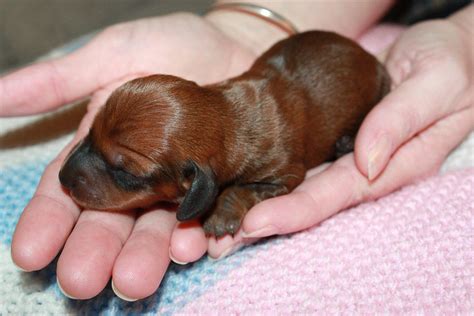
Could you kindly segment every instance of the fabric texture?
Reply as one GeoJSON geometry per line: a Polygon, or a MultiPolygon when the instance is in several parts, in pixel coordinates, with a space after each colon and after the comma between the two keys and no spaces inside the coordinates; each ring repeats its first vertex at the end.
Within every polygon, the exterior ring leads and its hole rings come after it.
{"type": "Polygon", "coordinates": [[[201,297],[184,308],[184,313],[233,312],[281,312],[287,314],[321,312],[328,314],[360,313],[364,314],[388,312],[400,315],[412,312],[434,312],[450,314],[471,311],[472,243],[472,223],[474,170],[470,169],[425,181],[372,203],[368,203],[344,212],[309,230],[272,242],[266,247],[261,247],[255,255],[218,282],[201,297]]]}

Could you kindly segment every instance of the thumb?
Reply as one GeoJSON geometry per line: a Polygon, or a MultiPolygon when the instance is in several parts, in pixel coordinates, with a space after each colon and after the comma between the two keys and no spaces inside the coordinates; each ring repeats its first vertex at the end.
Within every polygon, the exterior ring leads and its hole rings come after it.
{"type": "Polygon", "coordinates": [[[448,82],[456,78],[445,75],[450,73],[449,65],[446,64],[431,68],[435,70],[420,70],[410,75],[408,79],[403,82],[385,97],[366,117],[358,133],[355,146],[355,158],[359,170],[371,180],[377,177],[387,165],[391,157],[400,146],[417,134],[446,115],[456,110],[451,106],[459,101],[459,91],[455,88],[447,90],[448,82]]]}
{"type": "Polygon", "coordinates": [[[445,21],[433,21],[420,23],[410,28],[400,36],[390,50],[386,63],[387,69],[392,78],[395,88],[370,112],[363,122],[356,140],[355,149],[355,158],[359,170],[371,180],[377,177],[384,169],[393,154],[406,142],[416,135],[442,118],[468,107],[470,103],[469,95],[472,88],[469,74],[471,69],[468,55],[466,51],[465,39],[457,28],[445,21]]]}

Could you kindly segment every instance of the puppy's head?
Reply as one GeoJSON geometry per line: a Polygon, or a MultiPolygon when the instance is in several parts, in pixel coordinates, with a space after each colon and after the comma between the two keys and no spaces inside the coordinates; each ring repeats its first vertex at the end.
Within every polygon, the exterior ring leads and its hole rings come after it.
{"type": "Polygon", "coordinates": [[[175,201],[180,203],[177,216],[181,221],[194,218],[202,214],[213,204],[218,188],[215,175],[210,164],[218,140],[216,130],[217,126],[215,121],[209,122],[208,103],[215,101],[208,91],[192,82],[172,76],[156,75],[130,81],[116,90],[96,117],[89,133],[71,152],[63,165],[59,174],[60,183],[68,189],[71,196],[78,204],[86,208],[110,210],[117,210],[146,207],[160,201],[175,201]]]}

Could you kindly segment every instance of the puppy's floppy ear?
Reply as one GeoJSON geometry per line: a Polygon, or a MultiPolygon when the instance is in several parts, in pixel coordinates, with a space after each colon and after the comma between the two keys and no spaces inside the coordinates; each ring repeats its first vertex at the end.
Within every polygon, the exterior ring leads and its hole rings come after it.
{"type": "Polygon", "coordinates": [[[193,174],[193,179],[191,185],[184,198],[183,202],[179,205],[177,213],[177,219],[180,221],[191,220],[203,215],[213,204],[218,193],[218,186],[213,171],[208,167],[201,168],[194,161],[190,161],[184,170],[185,174],[193,174]]]}

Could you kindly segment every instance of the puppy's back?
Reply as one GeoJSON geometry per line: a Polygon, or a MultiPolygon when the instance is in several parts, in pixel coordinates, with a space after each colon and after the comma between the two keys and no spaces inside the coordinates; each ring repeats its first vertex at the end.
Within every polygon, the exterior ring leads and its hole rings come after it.
{"type": "Polygon", "coordinates": [[[252,71],[260,72],[267,76],[280,76],[290,88],[286,91],[292,90],[305,97],[304,102],[284,102],[280,104],[287,113],[299,113],[303,105],[303,115],[299,115],[299,121],[291,123],[305,128],[304,138],[307,167],[315,166],[334,154],[334,145],[342,136],[354,136],[367,113],[389,92],[390,80],[383,66],[371,55],[351,40],[331,32],[315,31],[310,31],[293,36],[276,44],[255,62],[252,71]]]}

